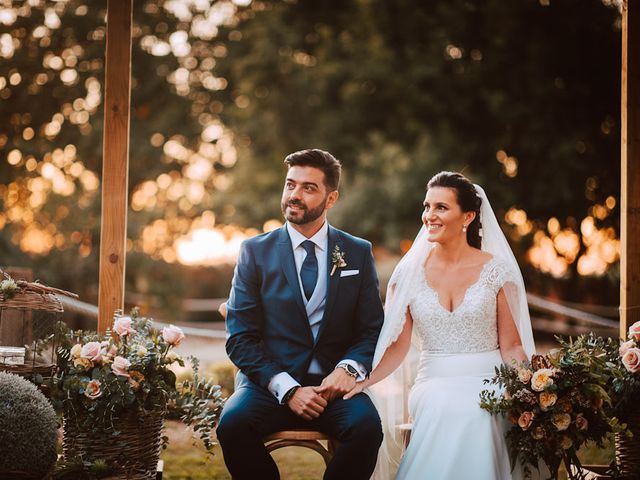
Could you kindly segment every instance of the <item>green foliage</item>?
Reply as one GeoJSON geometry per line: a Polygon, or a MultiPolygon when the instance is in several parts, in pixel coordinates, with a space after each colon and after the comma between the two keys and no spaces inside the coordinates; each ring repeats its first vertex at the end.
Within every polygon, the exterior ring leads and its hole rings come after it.
{"type": "Polygon", "coordinates": [[[57,423],[54,409],[46,398],[32,383],[16,375],[0,371],[0,442],[2,453],[0,457],[0,476],[9,474],[5,472],[21,472],[42,476],[51,470],[56,460],[57,423]]]}

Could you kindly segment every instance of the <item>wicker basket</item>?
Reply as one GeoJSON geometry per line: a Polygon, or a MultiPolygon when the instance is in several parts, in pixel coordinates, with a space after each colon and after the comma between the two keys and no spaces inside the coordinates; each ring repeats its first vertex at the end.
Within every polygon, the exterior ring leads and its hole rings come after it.
{"type": "MultiPolygon", "coordinates": [[[[63,305],[56,295],[63,295],[78,298],[75,294],[54,288],[35,282],[29,282],[25,280],[15,280],[18,290],[11,296],[0,293],[0,345],[24,347],[34,347],[37,340],[43,339],[54,333],[55,325],[61,318],[63,311],[63,305]],[[4,339],[3,334],[9,337],[4,339]]],[[[32,354],[22,365],[0,364],[0,371],[5,371],[19,375],[29,380],[39,383],[51,377],[55,368],[55,342],[50,346],[48,358],[38,358],[32,354]]],[[[0,269],[0,279],[12,279],[4,270],[0,269]]]]}
{"type": "Polygon", "coordinates": [[[633,434],[633,438],[629,438],[624,435],[617,434],[615,440],[616,463],[623,479],[636,479],[640,478],[640,409],[636,405],[636,410],[622,416],[621,421],[625,422],[630,430],[633,434]]]}
{"type": "Polygon", "coordinates": [[[94,461],[98,459],[102,460],[115,469],[118,478],[133,480],[150,480],[156,478],[164,419],[164,415],[160,413],[149,413],[140,415],[130,414],[114,419],[114,427],[120,434],[114,437],[112,431],[100,431],[95,425],[88,430],[80,427],[87,422],[78,422],[65,413],[64,422],[63,455],[66,462],[76,457],[94,461]]]}

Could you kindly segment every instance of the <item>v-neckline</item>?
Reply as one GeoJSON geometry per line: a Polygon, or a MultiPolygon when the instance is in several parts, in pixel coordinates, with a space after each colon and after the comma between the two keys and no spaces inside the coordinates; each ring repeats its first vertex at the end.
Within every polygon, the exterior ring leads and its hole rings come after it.
{"type": "MultiPolygon", "coordinates": [[[[427,288],[435,294],[436,300],[440,308],[445,312],[452,315],[458,311],[459,309],[465,302],[468,292],[478,284],[481,280],[483,276],[485,270],[490,263],[494,260],[495,256],[493,256],[482,265],[479,275],[476,280],[469,285],[465,290],[463,297],[459,304],[451,311],[442,304],[441,299],[439,292],[430,285],[427,279],[426,273],[423,269],[422,279],[427,288]]],[[[426,260],[425,265],[426,267],[426,260]]],[[[428,256],[427,259],[428,262],[428,256]]]]}

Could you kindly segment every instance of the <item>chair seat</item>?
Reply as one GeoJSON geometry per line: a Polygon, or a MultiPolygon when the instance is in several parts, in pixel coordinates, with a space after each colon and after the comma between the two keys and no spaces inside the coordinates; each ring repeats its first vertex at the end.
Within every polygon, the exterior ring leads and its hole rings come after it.
{"type": "Polygon", "coordinates": [[[280,431],[269,435],[263,439],[264,442],[283,439],[292,440],[303,440],[307,441],[322,440],[330,440],[329,436],[323,433],[318,431],[308,430],[286,430],[284,431],[280,431]]]}

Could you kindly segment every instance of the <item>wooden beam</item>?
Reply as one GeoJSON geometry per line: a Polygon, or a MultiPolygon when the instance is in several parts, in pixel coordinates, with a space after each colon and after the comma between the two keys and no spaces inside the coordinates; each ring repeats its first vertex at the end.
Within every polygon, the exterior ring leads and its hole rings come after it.
{"type": "Polygon", "coordinates": [[[625,1],[623,7],[621,93],[621,227],[620,294],[620,336],[626,339],[628,326],[640,320],[640,4],[636,1],[625,1]]]}
{"type": "Polygon", "coordinates": [[[124,307],[124,286],[126,255],[126,242],[128,170],[129,148],[131,80],[132,16],[132,0],[108,0],[105,81],[102,194],[102,205],[99,282],[99,307],[98,330],[103,333],[111,324],[114,311],[124,307]]]}

